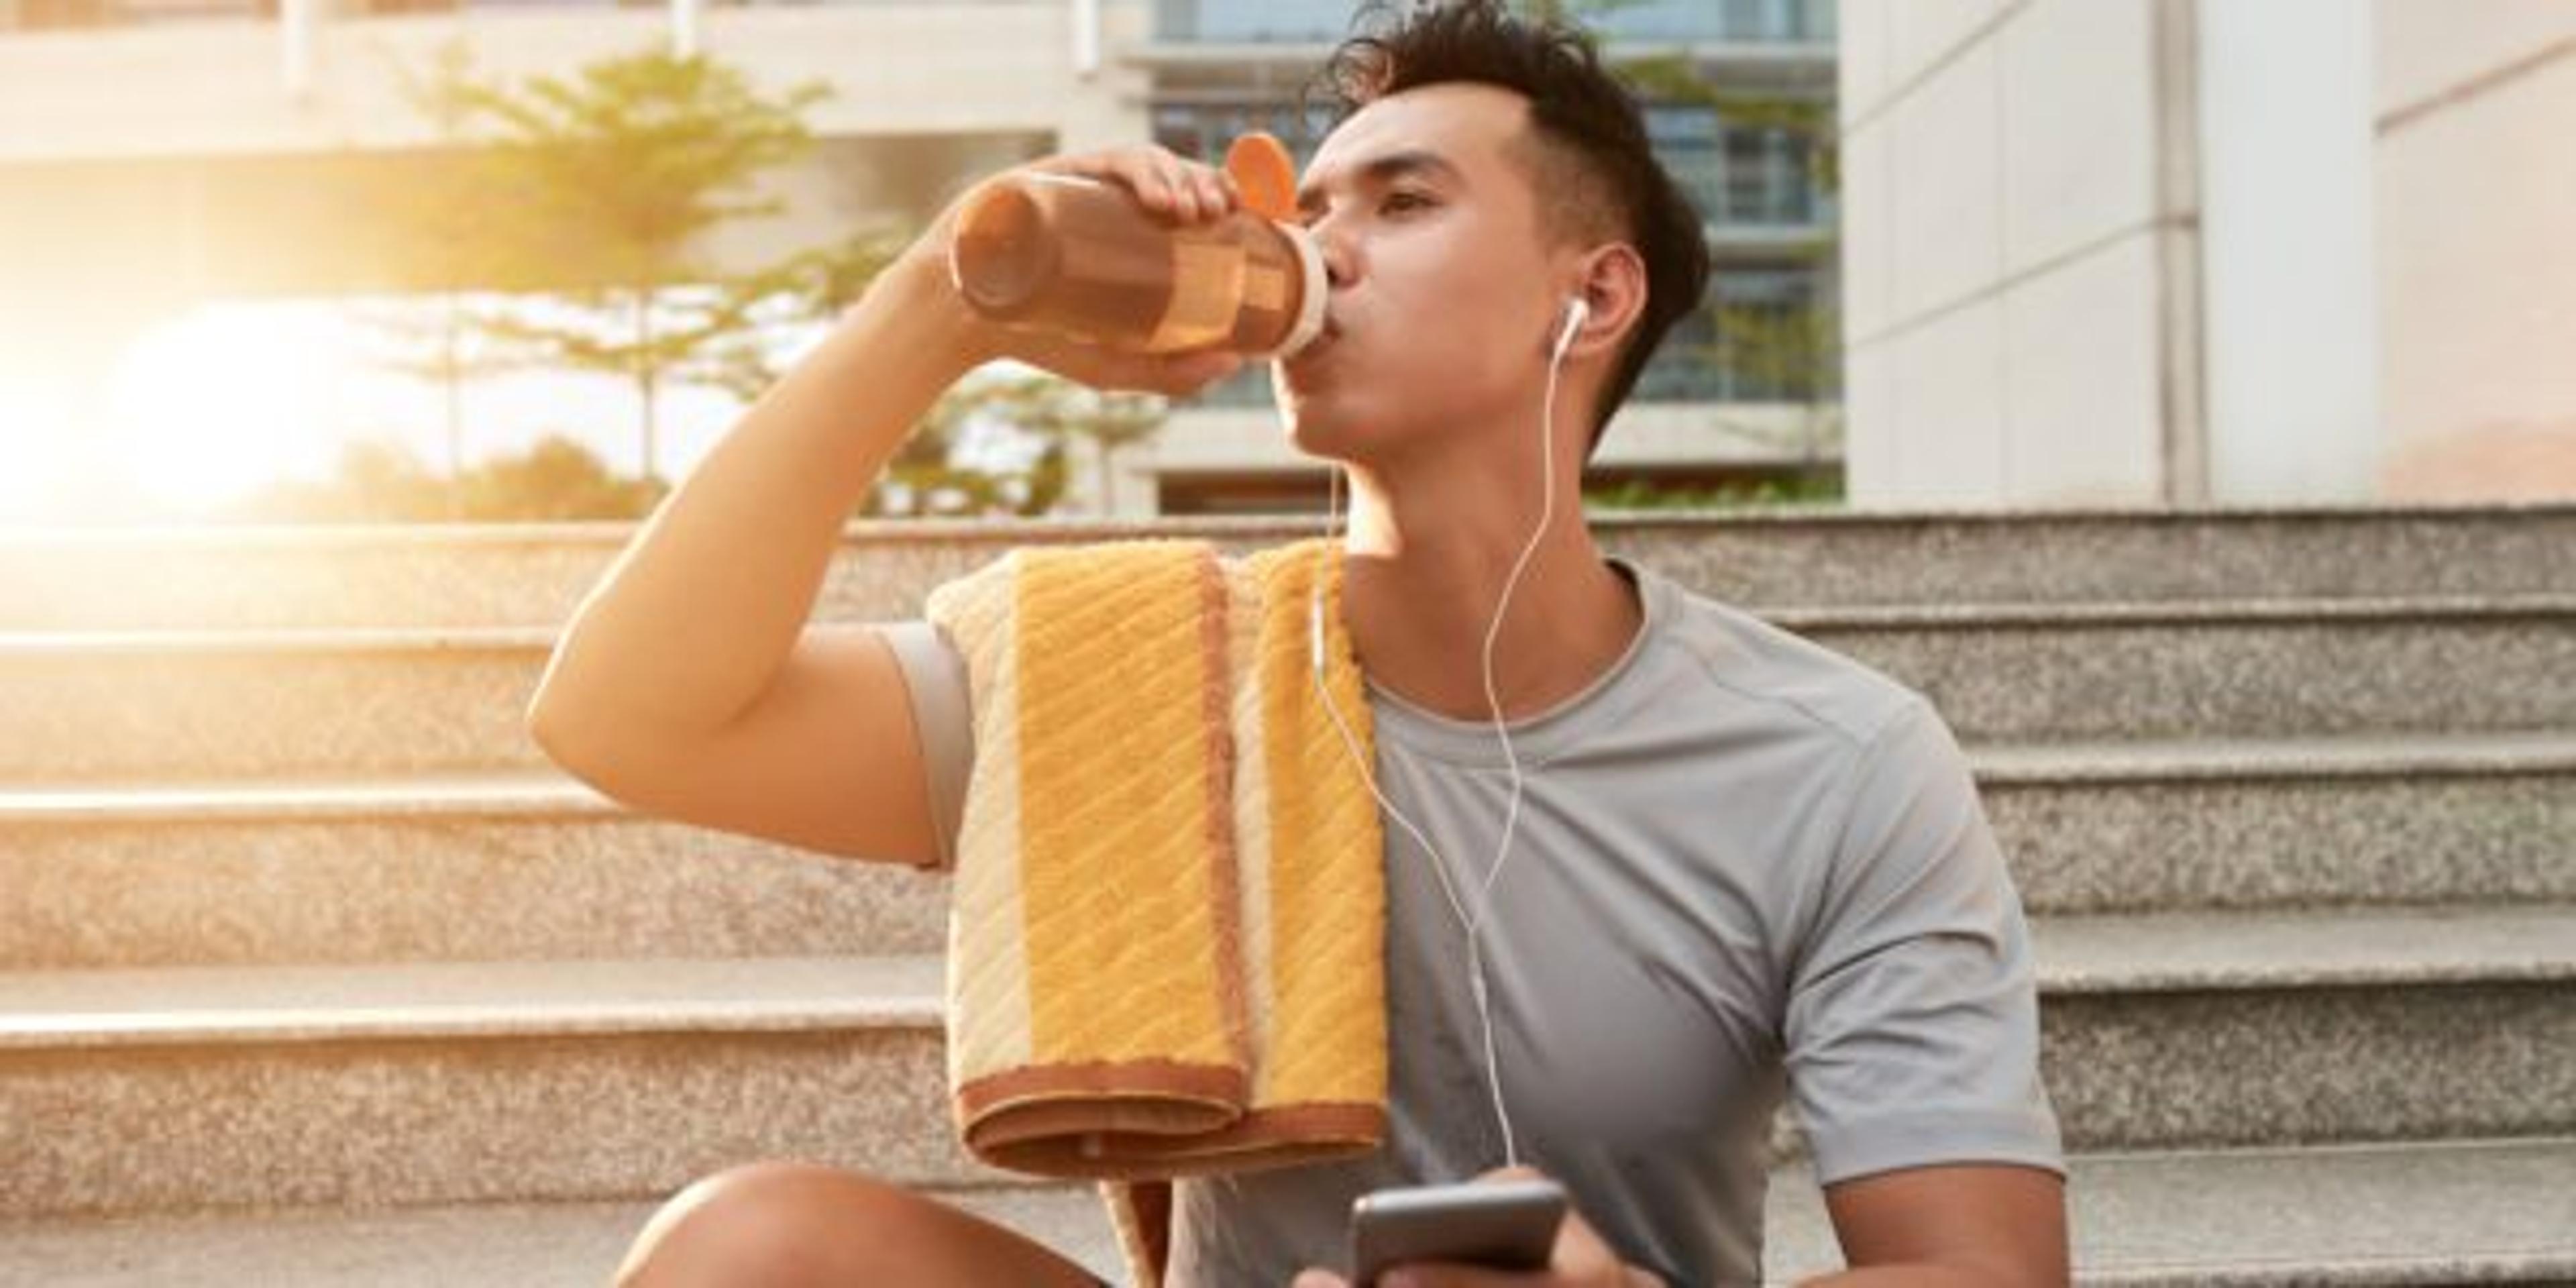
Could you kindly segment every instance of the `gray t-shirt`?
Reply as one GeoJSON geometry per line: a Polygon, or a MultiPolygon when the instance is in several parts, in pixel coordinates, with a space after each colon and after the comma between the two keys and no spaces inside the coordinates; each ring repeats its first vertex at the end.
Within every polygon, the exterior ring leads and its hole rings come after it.
{"type": "MultiPolygon", "coordinates": [[[[1865,667],[1647,572],[1620,565],[1641,592],[1645,623],[1624,656],[1583,692],[1510,728],[1525,780],[1519,828],[1482,929],[1501,1078],[1522,1160],[1566,1183],[1579,1210],[1625,1258],[1679,1285],[1759,1282],[1768,1123],[1787,1093],[1824,1183],[1929,1163],[1991,1162],[2064,1170],[2055,1120],[2037,1072],[2037,1007],[2023,915],[1958,748],[1925,700],[1865,667]]],[[[1387,844],[1390,1141],[1378,1153],[1348,1162],[1179,1183],[1172,1271],[1176,1285],[1282,1284],[1302,1265],[1345,1268],[1350,1202],[1373,1188],[1466,1179],[1503,1163],[1460,926],[1422,847],[1390,822],[1387,844]]],[[[1393,805],[1429,836],[1465,899],[1493,861],[1511,782],[1491,724],[1446,719],[1371,686],[1378,782],[1393,805]]],[[[896,629],[945,834],[953,836],[971,757],[964,665],[928,626],[896,629]]]]}

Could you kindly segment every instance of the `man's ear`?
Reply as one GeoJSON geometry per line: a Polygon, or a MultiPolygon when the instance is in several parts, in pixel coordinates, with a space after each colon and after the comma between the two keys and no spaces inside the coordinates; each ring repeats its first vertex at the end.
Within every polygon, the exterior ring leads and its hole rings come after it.
{"type": "Polygon", "coordinates": [[[1567,352],[1577,357],[1615,353],[1642,319],[1647,301],[1648,282],[1642,258],[1633,246],[1614,241],[1585,252],[1575,290],[1586,305],[1589,313],[1567,352]]]}

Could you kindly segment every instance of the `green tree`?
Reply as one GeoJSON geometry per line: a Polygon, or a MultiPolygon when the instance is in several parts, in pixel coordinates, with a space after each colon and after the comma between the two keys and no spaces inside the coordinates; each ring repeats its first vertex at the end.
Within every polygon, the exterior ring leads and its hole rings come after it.
{"type": "Polygon", "coordinates": [[[478,521],[629,520],[647,516],[669,491],[659,480],[621,479],[593,450],[558,433],[540,440],[526,454],[489,459],[450,481],[438,478],[408,449],[390,441],[360,440],[344,446],[333,476],[320,482],[289,480],[272,484],[233,508],[230,517],[239,520],[298,523],[424,522],[446,517],[478,521]]]}
{"type": "MultiPolygon", "coordinates": [[[[1827,288],[1805,308],[1758,307],[1725,302],[1722,279],[1707,306],[1716,336],[1705,356],[1743,387],[1764,391],[1772,400],[1797,403],[1801,411],[1784,436],[1772,428],[1720,414],[1720,423],[1741,436],[1773,439],[1776,446],[1792,450],[1811,465],[1840,442],[1842,419],[1836,392],[1841,359],[1840,312],[1827,288]]],[[[1768,132],[1788,139],[1805,164],[1807,182],[1821,200],[1830,200],[1839,188],[1838,127],[1833,99],[1785,92],[1753,93],[1724,90],[1708,83],[1685,57],[1660,56],[1621,63],[1621,73],[1635,91],[1648,100],[1705,106],[1731,128],[1768,132]]],[[[1811,270],[1814,282],[1831,282],[1839,259],[1839,221],[1828,220],[1817,233],[1782,249],[1783,258],[1811,270]]]]}
{"type": "Polygon", "coordinates": [[[786,366],[774,357],[780,347],[777,337],[792,327],[819,322],[828,326],[858,299],[875,276],[891,263],[905,242],[892,230],[866,229],[851,233],[838,242],[805,250],[735,280],[728,288],[746,304],[741,315],[758,319],[762,325],[739,328],[715,336],[675,366],[675,378],[725,391],[747,404],[755,401],[786,374],[786,366]]]}
{"type": "MultiPolygon", "coordinates": [[[[1808,475],[1841,440],[1842,416],[1836,393],[1841,360],[1840,313],[1828,288],[1808,308],[1785,310],[1728,303],[1718,290],[1707,307],[1716,337],[1703,356],[1742,387],[1762,390],[1801,408],[1786,432],[1719,411],[1717,424],[1737,434],[1798,453],[1808,475]]],[[[1839,124],[1832,92],[1808,93],[1789,88],[1755,91],[1728,89],[1711,83],[1685,53],[1616,59],[1615,70],[1642,102],[1703,106],[1730,128],[1771,133],[1789,140],[1803,161],[1812,191],[1828,201],[1839,189],[1839,124]]],[[[1594,32],[1614,13],[1640,0],[1523,0],[1522,11],[1569,22],[1594,32]]],[[[1839,222],[1830,220],[1818,234],[1783,250],[1784,258],[1813,270],[1813,281],[1830,282],[1839,259],[1839,222]]]]}
{"type": "Polygon", "coordinates": [[[739,371],[746,335],[794,308],[762,310],[783,293],[812,299],[843,290],[871,261],[848,245],[804,253],[748,273],[723,273],[703,255],[704,235],[729,220],[776,215],[785,203],[745,198],[761,172],[805,156],[814,143],[800,113],[831,93],[821,82],[804,83],[772,98],[757,91],[742,72],[701,55],[678,57],[658,49],[589,64],[573,80],[535,76],[518,89],[467,83],[459,92],[468,111],[494,125],[493,170],[509,192],[486,231],[511,245],[510,260],[557,265],[558,301],[573,313],[567,322],[513,309],[477,324],[522,362],[624,376],[639,394],[642,473],[658,478],[658,393],[670,381],[739,371]]]}
{"type": "Polygon", "coordinates": [[[463,386],[467,381],[502,373],[514,364],[485,345],[468,300],[469,293],[527,277],[529,266],[510,264],[513,240],[485,234],[493,210],[505,203],[506,181],[476,141],[472,50],[460,37],[442,43],[425,73],[388,59],[407,105],[430,123],[437,148],[394,166],[369,165],[359,171],[374,177],[358,193],[364,218],[383,240],[387,267],[399,287],[436,295],[437,311],[425,320],[416,308],[371,310],[362,317],[392,350],[376,357],[375,365],[434,383],[441,390],[447,475],[452,482],[464,476],[463,386]]]}
{"type": "Polygon", "coordinates": [[[1048,375],[1012,382],[997,389],[991,404],[1000,416],[1023,429],[1046,436],[1068,451],[1079,441],[1091,446],[1097,472],[1097,508],[1102,516],[1118,513],[1115,502],[1116,454],[1125,448],[1150,439],[1162,429],[1170,415],[1167,400],[1153,395],[1102,392],[1048,375]]]}
{"type": "Polygon", "coordinates": [[[468,473],[460,490],[465,517],[486,521],[514,521],[634,519],[649,515],[671,488],[658,478],[620,478],[595,452],[560,432],[541,439],[525,455],[492,459],[468,473]]]}
{"type": "Polygon", "coordinates": [[[1034,516],[1051,513],[1061,501],[1066,484],[1066,450],[1062,439],[1053,439],[1026,474],[998,474],[956,463],[956,443],[969,421],[989,416],[1007,419],[1026,396],[1023,382],[982,380],[965,383],[946,391],[900,445],[857,512],[865,518],[960,517],[999,514],[1034,516]]]}

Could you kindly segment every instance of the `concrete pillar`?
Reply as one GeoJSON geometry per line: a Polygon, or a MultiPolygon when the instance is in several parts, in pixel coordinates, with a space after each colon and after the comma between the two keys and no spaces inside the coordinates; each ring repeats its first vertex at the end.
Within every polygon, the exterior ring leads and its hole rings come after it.
{"type": "Polygon", "coordinates": [[[672,25],[672,51],[675,58],[684,59],[694,57],[701,49],[700,28],[702,0],[670,0],[672,25]]]}
{"type": "Polygon", "coordinates": [[[312,92],[315,35],[323,0],[280,0],[281,63],[282,85],[288,100],[300,104],[308,100],[312,92]]]}
{"type": "Polygon", "coordinates": [[[2375,240],[2373,6],[2343,0],[2203,0],[2197,11],[2204,388],[2210,499],[2220,503],[2350,502],[2375,496],[2382,452],[2375,240]]]}
{"type": "Polygon", "coordinates": [[[1141,0],[1078,0],[1059,11],[1064,15],[1069,89],[1059,120],[1056,150],[1075,151],[1140,142],[1151,136],[1146,106],[1151,96],[1150,77],[1141,68],[1103,59],[1102,48],[1139,44],[1151,35],[1152,7],[1141,0]]]}
{"type": "Polygon", "coordinates": [[[1073,70],[1077,77],[1087,79],[1097,73],[1100,63],[1102,14],[1099,0],[1072,0],[1070,57],[1073,70]]]}

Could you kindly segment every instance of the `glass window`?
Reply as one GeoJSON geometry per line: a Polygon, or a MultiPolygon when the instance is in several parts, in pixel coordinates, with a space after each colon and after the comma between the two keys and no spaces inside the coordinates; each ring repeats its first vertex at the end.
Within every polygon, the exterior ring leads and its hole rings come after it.
{"type": "MultiPolygon", "coordinates": [[[[1834,26],[1832,0],[1630,0],[1584,18],[1584,22],[1611,39],[1636,41],[1760,43],[1830,41],[1834,26]]],[[[1347,35],[1356,6],[1353,0],[1156,0],[1155,37],[1171,42],[1291,43],[1333,42],[1347,35]]]]}

